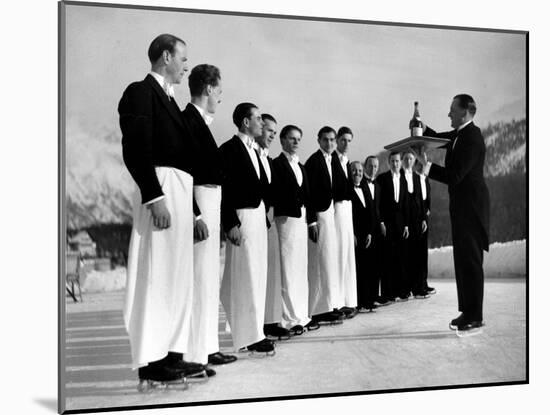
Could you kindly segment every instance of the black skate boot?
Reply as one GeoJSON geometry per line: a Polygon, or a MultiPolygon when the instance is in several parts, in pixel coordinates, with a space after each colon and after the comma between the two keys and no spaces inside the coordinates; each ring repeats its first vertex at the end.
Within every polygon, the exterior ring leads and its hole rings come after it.
{"type": "Polygon", "coordinates": [[[307,331],[312,331],[316,330],[320,328],[320,324],[312,319],[310,322],[305,325],[305,329],[309,330],[307,331]]]}
{"type": "Polygon", "coordinates": [[[183,355],[180,353],[169,352],[167,356],[159,362],[177,371],[179,371],[186,377],[188,381],[204,381],[208,380],[208,374],[205,366],[199,363],[192,362],[188,362],[183,360],[183,355]]]}
{"type": "Polygon", "coordinates": [[[149,392],[156,389],[168,389],[172,388],[176,389],[185,390],[188,388],[187,379],[182,373],[182,372],[169,367],[158,364],[149,364],[146,366],[138,368],[139,383],[137,388],[139,392],[149,392]]]}
{"type": "Polygon", "coordinates": [[[342,313],[327,312],[325,313],[318,314],[312,316],[312,320],[319,324],[328,324],[333,325],[338,324],[342,324],[344,318],[342,313]]]}
{"type": "Polygon", "coordinates": [[[269,338],[274,338],[278,340],[286,340],[290,339],[291,335],[290,331],[278,325],[278,323],[273,323],[271,324],[264,324],[263,330],[264,334],[269,338]]]}
{"type": "Polygon", "coordinates": [[[302,335],[304,332],[304,327],[301,325],[295,325],[289,330],[291,334],[295,336],[300,335],[302,335]]]}
{"type": "Polygon", "coordinates": [[[348,319],[353,318],[357,313],[357,309],[353,307],[349,307],[345,306],[345,307],[340,308],[340,310],[337,310],[344,313],[344,317],[348,319]]]}
{"type": "Polygon", "coordinates": [[[250,345],[245,348],[251,353],[249,354],[253,355],[258,354],[266,356],[275,356],[275,349],[274,344],[270,339],[265,338],[265,339],[250,345]]]}

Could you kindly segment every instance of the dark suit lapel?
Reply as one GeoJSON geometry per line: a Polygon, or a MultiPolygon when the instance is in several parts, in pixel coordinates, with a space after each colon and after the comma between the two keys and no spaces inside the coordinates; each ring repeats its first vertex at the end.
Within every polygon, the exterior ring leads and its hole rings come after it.
{"type": "Polygon", "coordinates": [[[166,93],[155,79],[149,73],[146,78],[146,79],[151,85],[159,97],[159,98],[167,110],[174,119],[178,125],[183,128],[183,123],[181,119],[181,115],[178,108],[176,103],[170,101],[166,93]]]}
{"type": "Polygon", "coordinates": [[[210,129],[204,120],[200,113],[194,105],[190,103],[188,103],[185,109],[191,113],[193,117],[193,121],[198,125],[200,129],[202,134],[203,134],[213,141],[215,142],[214,138],[211,133],[210,129]]]}
{"type": "Polygon", "coordinates": [[[239,136],[235,135],[232,139],[235,141],[235,145],[239,150],[241,152],[242,156],[246,161],[245,162],[249,167],[249,174],[253,174],[257,179],[261,181],[262,173],[265,177],[265,173],[263,170],[262,164],[256,151],[254,150],[255,155],[259,164],[260,172],[260,179],[258,179],[258,174],[257,176],[256,170],[252,161],[249,156],[246,146],[242,141],[239,136]]]}
{"type": "MultiPolygon", "coordinates": [[[[286,154],[281,153],[279,157],[281,157],[283,165],[285,166],[285,169],[287,172],[293,179],[296,184],[297,187],[299,187],[296,177],[292,168],[289,161],[285,155],[286,154]]],[[[302,171],[302,176],[304,176],[303,169],[302,171]]]]}
{"type": "MultiPolygon", "coordinates": [[[[330,183],[332,187],[332,183],[334,180],[334,176],[333,178],[331,172],[329,172],[327,164],[326,164],[323,152],[319,149],[318,152],[318,158],[321,165],[321,169],[325,171],[326,175],[328,175],[329,185],[330,183]],[[332,181],[331,179],[332,176],[332,181]]],[[[331,160],[331,166],[332,164],[332,158],[331,160]]]]}

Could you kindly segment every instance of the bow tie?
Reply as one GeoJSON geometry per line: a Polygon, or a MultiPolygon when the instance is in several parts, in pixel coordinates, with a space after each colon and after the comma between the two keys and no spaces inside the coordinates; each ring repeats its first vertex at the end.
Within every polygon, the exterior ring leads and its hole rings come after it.
{"type": "Polygon", "coordinates": [[[338,154],[338,157],[341,163],[346,164],[347,164],[348,160],[347,156],[342,154],[338,154]]]}
{"type": "Polygon", "coordinates": [[[204,113],[203,118],[205,122],[206,125],[208,126],[212,123],[214,119],[213,116],[210,115],[206,113],[204,113]]]}
{"type": "Polygon", "coordinates": [[[374,182],[372,179],[366,178],[366,182],[369,184],[373,184],[374,182]]]}
{"type": "Polygon", "coordinates": [[[361,188],[361,185],[359,184],[360,185],[354,184],[354,187],[357,188],[361,188]]]}
{"type": "Polygon", "coordinates": [[[258,146],[259,150],[260,157],[267,157],[269,153],[269,150],[266,148],[262,148],[258,146]]]}

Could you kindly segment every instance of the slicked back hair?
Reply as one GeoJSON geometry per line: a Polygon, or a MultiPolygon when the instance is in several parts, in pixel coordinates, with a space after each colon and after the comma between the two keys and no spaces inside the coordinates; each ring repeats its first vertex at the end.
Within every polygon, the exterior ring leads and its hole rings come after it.
{"type": "Polygon", "coordinates": [[[188,82],[191,96],[196,97],[201,96],[209,84],[213,87],[217,86],[221,78],[221,75],[219,70],[216,66],[207,64],[201,64],[194,67],[189,75],[188,82]]]}
{"type": "Polygon", "coordinates": [[[374,155],[369,155],[365,160],[364,166],[365,165],[366,167],[366,165],[368,161],[368,160],[373,159],[379,160],[378,159],[378,157],[374,155]]]}
{"type": "Polygon", "coordinates": [[[287,125],[285,126],[284,126],[280,133],[280,139],[286,138],[287,135],[290,131],[295,130],[299,132],[301,137],[303,134],[302,130],[298,127],[294,125],[287,125]]]}
{"type": "Polygon", "coordinates": [[[331,133],[331,132],[335,134],[336,137],[336,132],[332,127],[328,126],[325,126],[321,128],[318,133],[318,139],[320,139],[322,135],[327,133],[331,133]]]}
{"type": "Polygon", "coordinates": [[[399,155],[401,160],[402,158],[401,152],[397,151],[391,151],[389,155],[388,156],[388,160],[390,160],[392,156],[397,155],[399,155]]]}
{"type": "Polygon", "coordinates": [[[344,135],[345,134],[349,134],[353,136],[352,130],[348,127],[347,126],[344,126],[340,127],[337,133],[337,136],[338,138],[344,135]]]}
{"type": "Polygon", "coordinates": [[[148,55],[149,59],[152,64],[156,62],[162,55],[163,51],[166,50],[172,55],[174,54],[175,47],[178,42],[187,45],[182,39],[170,34],[161,34],[154,39],[151,43],[148,50],[148,55]]]}
{"type": "Polygon", "coordinates": [[[248,118],[251,116],[252,110],[259,108],[255,104],[247,102],[241,103],[237,105],[234,111],[232,116],[233,122],[239,130],[241,128],[244,118],[248,118]]]}
{"type": "Polygon", "coordinates": [[[270,121],[276,124],[277,122],[275,118],[271,115],[267,113],[263,113],[265,114],[261,114],[261,117],[264,122],[266,121],[270,121]]]}
{"type": "Polygon", "coordinates": [[[476,104],[472,96],[471,96],[467,94],[459,94],[454,97],[458,102],[459,106],[459,107],[468,111],[472,116],[475,115],[477,109],[476,104]]]}

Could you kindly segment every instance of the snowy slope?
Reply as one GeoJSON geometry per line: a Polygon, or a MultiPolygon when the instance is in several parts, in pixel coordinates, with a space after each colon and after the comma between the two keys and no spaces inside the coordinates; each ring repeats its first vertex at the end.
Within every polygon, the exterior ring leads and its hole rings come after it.
{"type": "MultiPolygon", "coordinates": [[[[118,223],[131,223],[131,199],[135,186],[122,161],[120,134],[107,131],[99,131],[93,134],[86,132],[76,122],[68,122],[66,134],[66,198],[69,229],[78,229],[97,224],[118,223]]],[[[487,145],[486,176],[502,176],[510,173],[525,172],[526,133],[525,120],[491,124],[483,129],[487,145]]]]}

